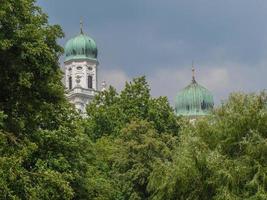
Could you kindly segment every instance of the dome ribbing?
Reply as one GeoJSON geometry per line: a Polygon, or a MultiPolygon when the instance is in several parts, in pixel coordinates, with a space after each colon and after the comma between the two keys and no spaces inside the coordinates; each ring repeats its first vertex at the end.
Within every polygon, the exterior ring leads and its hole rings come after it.
{"type": "Polygon", "coordinates": [[[66,43],[65,48],[65,61],[74,60],[86,59],[93,60],[97,60],[97,54],[98,52],[96,44],[94,40],[88,36],[86,35],[81,31],[81,33],[77,36],[71,39],[66,43]]]}
{"type": "Polygon", "coordinates": [[[190,117],[206,115],[210,113],[210,112],[213,108],[214,104],[213,96],[212,96],[211,92],[204,87],[198,84],[193,77],[193,79],[191,83],[177,94],[175,104],[175,111],[177,115],[188,116],[190,117]]]}

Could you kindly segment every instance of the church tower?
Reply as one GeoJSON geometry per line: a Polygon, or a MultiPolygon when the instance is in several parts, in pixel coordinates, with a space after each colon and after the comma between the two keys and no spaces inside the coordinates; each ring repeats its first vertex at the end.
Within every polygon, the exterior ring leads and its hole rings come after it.
{"type": "Polygon", "coordinates": [[[83,27],[81,22],[80,32],[77,36],[67,41],[65,48],[64,73],[65,75],[64,79],[67,92],[67,97],[69,101],[75,105],[76,109],[82,113],[85,113],[86,109],[86,105],[92,100],[96,93],[98,89],[97,87],[98,83],[98,76],[97,72],[98,64],[97,56],[98,52],[96,44],[94,40],[83,32],[83,27]]]}

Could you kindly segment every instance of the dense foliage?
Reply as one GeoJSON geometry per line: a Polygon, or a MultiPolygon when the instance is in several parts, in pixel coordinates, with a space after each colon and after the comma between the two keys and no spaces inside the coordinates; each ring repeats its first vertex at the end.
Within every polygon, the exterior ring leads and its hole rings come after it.
{"type": "Polygon", "coordinates": [[[0,98],[0,169],[0,199],[81,199],[86,192],[84,176],[87,172],[87,166],[92,156],[90,141],[78,125],[80,120],[65,99],[64,94],[64,88],[61,82],[62,76],[58,61],[62,51],[56,40],[64,35],[59,26],[52,26],[48,24],[46,15],[35,4],[35,0],[6,0],[0,2],[0,83],[1,87],[0,98]]]}
{"type": "Polygon", "coordinates": [[[149,199],[150,193],[147,189],[148,179],[156,163],[171,160],[171,152],[178,143],[178,134],[179,128],[176,117],[166,98],[162,97],[156,98],[151,98],[149,87],[144,77],[133,79],[133,81],[125,84],[125,88],[119,93],[112,87],[96,96],[93,102],[87,108],[88,118],[84,120],[85,133],[94,141],[96,153],[96,161],[94,165],[98,175],[91,177],[95,186],[98,185],[102,187],[93,187],[94,191],[89,193],[94,195],[89,199],[98,199],[100,193],[102,199],[149,199]],[[110,188],[108,197],[103,198],[103,187],[110,188]],[[110,194],[115,194],[111,197],[110,198],[110,194]]]}
{"type": "Polygon", "coordinates": [[[176,118],[171,107],[170,106],[166,97],[152,98],[150,94],[150,89],[144,77],[134,79],[131,83],[126,83],[125,88],[119,95],[114,88],[110,86],[109,90],[103,92],[95,98],[95,100],[89,105],[87,110],[88,115],[87,132],[94,140],[102,136],[111,134],[115,136],[119,135],[120,130],[133,120],[136,119],[142,119],[152,123],[154,128],[160,133],[172,133],[177,135],[178,126],[176,120],[176,118]]]}
{"type": "Polygon", "coordinates": [[[241,200],[245,199],[252,200],[256,199],[259,200],[267,199],[267,175],[267,160],[266,156],[267,150],[267,116],[266,103],[267,97],[265,93],[258,95],[253,95],[237,94],[230,96],[229,100],[216,110],[213,115],[206,119],[200,120],[194,125],[187,124],[182,129],[180,133],[180,142],[174,154],[172,163],[167,162],[161,165],[157,166],[150,178],[149,190],[153,193],[152,199],[182,199],[193,200],[197,199],[232,200],[241,200]]]}
{"type": "Polygon", "coordinates": [[[118,92],[112,87],[105,91],[99,93],[87,108],[87,118],[81,118],[64,97],[64,88],[61,82],[61,73],[58,61],[63,49],[55,41],[64,35],[58,25],[52,26],[48,24],[47,17],[35,4],[35,0],[6,0],[0,2],[0,83],[1,87],[0,98],[0,199],[35,200],[40,199],[129,200],[244,200],[267,200],[267,103],[267,94],[233,94],[208,117],[199,118],[193,124],[186,119],[176,117],[166,97],[152,98],[145,77],[137,78],[126,84],[122,91],[118,92]]]}
{"type": "Polygon", "coordinates": [[[35,6],[33,0],[7,0],[5,1],[0,1],[0,68],[1,74],[0,83],[1,87],[0,100],[0,109],[7,114],[5,127],[9,130],[16,133],[17,135],[23,131],[31,131],[43,125],[47,128],[54,128],[57,126],[56,119],[56,114],[51,116],[52,111],[58,109],[64,100],[63,91],[63,87],[60,83],[61,77],[60,69],[58,63],[58,59],[63,50],[57,43],[57,39],[64,36],[59,26],[50,26],[47,22],[47,16],[42,12],[40,8],[35,6]]]}

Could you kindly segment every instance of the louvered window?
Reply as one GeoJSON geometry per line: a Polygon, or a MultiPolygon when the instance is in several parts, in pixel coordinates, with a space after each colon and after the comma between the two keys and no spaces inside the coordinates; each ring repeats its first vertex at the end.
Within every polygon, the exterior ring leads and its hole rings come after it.
{"type": "Polygon", "coordinates": [[[69,89],[72,89],[72,77],[70,75],[69,80],[69,89]]]}
{"type": "Polygon", "coordinates": [[[92,89],[93,87],[93,80],[92,76],[89,75],[88,78],[88,88],[92,89]]]}

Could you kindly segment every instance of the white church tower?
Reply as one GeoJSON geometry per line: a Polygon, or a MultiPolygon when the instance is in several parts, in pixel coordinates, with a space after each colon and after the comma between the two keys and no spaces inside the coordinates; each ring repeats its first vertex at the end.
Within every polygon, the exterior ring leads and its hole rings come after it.
{"type": "Polygon", "coordinates": [[[65,46],[65,51],[64,72],[65,76],[64,78],[65,84],[67,91],[67,97],[69,101],[75,105],[76,109],[82,113],[85,113],[86,109],[86,105],[90,102],[95,95],[98,89],[98,74],[97,69],[98,65],[97,54],[98,53],[97,48],[95,41],[83,32],[83,27],[81,22],[80,34],[73,38],[68,41],[65,46]]]}

